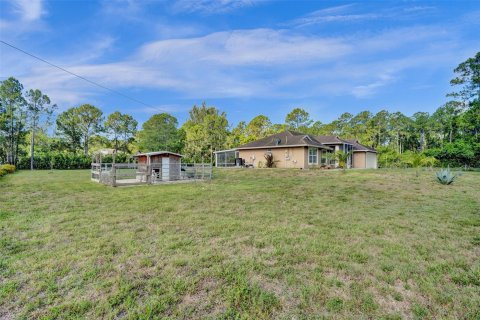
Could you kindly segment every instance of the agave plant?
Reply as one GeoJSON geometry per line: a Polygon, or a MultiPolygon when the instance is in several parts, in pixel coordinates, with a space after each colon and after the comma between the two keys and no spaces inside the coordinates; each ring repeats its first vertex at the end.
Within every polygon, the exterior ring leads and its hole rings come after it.
{"type": "Polygon", "coordinates": [[[454,182],[460,175],[459,173],[452,173],[449,167],[448,169],[441,169],[440,171],[436,172],[436,175],[437,179],[441,184],[448,185],[454,182]]]}

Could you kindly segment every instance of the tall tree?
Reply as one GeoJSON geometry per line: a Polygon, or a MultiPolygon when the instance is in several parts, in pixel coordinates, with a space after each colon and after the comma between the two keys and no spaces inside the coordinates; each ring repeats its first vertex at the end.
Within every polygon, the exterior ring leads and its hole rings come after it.
{"type": "Polygon", "coordinates": [[[313,122],[310,118],[310,117],[309,113],[305,110],[301,108],[295,108],[286,116],[285,121],[289,128],[293,130],[305,131],[312,123],[313,122]]]}
{"type": "Polygon", "coordinates": [[[22,94],[23,86],[17,79],[11,77],[0,83],[0,103],[2,107],[2,111],[0,122],[0,132],[3,137],[3,142],[5,145],[6,154],[5,155],[7,163],[16,164],[18,160],[19,145],[24,134],[26,109],[25,111],[26,102],[22,94]]]}
{"type": "Polygon", "coordinates": [[[413,122],[413,127],[415,131],[414,134],[416,136],[419,146],[420,151],[424,151],[428,146],[428,140],[431,127],[429,127],[430,123],[430,116],[428,112],[417,112],[412,116],[413,122]]]}
{"type": "Polygon", "coordinates": [[[58,135],[65,141],[68,147],[70,152],[76,153],[77,149],[79,149],[81,145],[82,133],[79,124],[79,114],[78,116],[77,108],[73,107],[68,109],[57,116],[56,123],[56,130],[58,135]]]}
{"type": "Polygon", "coordinates": [[[247,137],[246,142],[257,140],[262,138],[268,135],[269,130],[271,126],[272,125],[270,120],[267,116],[263,115],[258,115],[251,120],[246,127],[246,129],[247,137]]]}
{"type": "Polygon", "coordinates": [[[92,105],[88,104],[84,104],[75,109],[78,115],[79,127],[83,137],[84,154],[88,156],[89,144],[89,140],[90,136],[99,132],[102,130],[101,123],[103,120],[103,112],[99,109],[92,105]]]}
{"type": "Polygon", "coordinates": [[[199,161],[212,161],[212,151],[224,149],[226,145],[228,133],[228,121],[225,113],[220,111],[214,107],[207,107],[204,101],[201,107],[194,105],[190,113],[190,118],[186,121],[182,127],[185,133],[185,145],[184,152],[190,160],[199,161]]]}
{"type": "Polygon", "coordinates": [[[369,125],[369,130],[372,142],[372,146],[376,147],[386,145],[389,141],[389,132],[390,114],[387,110],[382,110],[375,114],[372,118],[369,125]]]}
{"type": "Polygon", "coordinates": [[[130,152],[128,148],[129,143],[134,140],[134,138],[137,132],[138,122],[132,116],[124,114],[123,117],[123,125],[121,129],[123,140],[123,149],[124,153],[130,152]]]}
{"type": "Polygon", "coordinates": [[[138,132],[137,137],[139,150],[143,152],[157,151],[162,150],[174,152],[180,152],[182,147],[181,134],[178,129],[178,120],[173,116],[166,113],[162,113],[160,114],[156,114],[149,118],[142,126],[142,130],[138,132]]]}
{"type": "Polygon", "coordinates": [[[246,121],[240,121],[237,126],[232,129],[227,139],[227,140],[226,144],[228,148],[234,148],[242,144],[247,143],[246,121]]]}
{"type": "Polygon", "coordinates": [[[444,105],[440,107],[433,113],[432,117],[432,121],[435,126],[440,132],[441,146],[445,142],[453,142],[454,137],[457,132],[458,122],[458,118],[462,111],[462,103],[455,101],[449,101],[444,105]]]}
{"type": "Polygon", "coordinates": [[[355,138],[367,144],[368,136],[367,132],[368,130],[368,125],[372,117],[371,111],[363,111],[352,117],[348,123],[348,128],[344,134],[348,137],[355,138]]]}
{"type": "Polygon", "coordinates": [[[51,102],[48,96],[43,94],[40,90],[36,89],[36,90],[31,89],[26,93],[27,103],[27,124],[30,130],[30,169],[33,170],[34,168],[35,139],[37,132],[43,121],[44,124],[49,124],[50,117],[56,108],[56,105],[51,105],[51,102]]]}
{"type": "Polygon", "coordinates": [[[455,92],[448,95],[459,98],[464,101],[468,101],[471,99],[480,100],[480,52],[477,52],[475,57],[467,59],[467,60],[459,64],[453,71],[458,75],[454,78],[450,82],[452,86],[459,86],[461,90],[455,92]]]}
{"type": "Polygon", "coordinates": [[[406,116],[400,112],[396,112],[391,114],[390,119],[390,124],[389,126],[391,133],[392,140],[394,141],[394,147],[398,153],[403,153],[405,145],[405,142],[408,137],[408,128],[411,123],[411,119],[406,116]]]}
{"type": "Polygon", "coordinates": [[[138,123],[131,115],[123,114],[117,111],[109,115],[104,125],[107,133],[112,137],[114,146],[115,152],[117,152],[119,148],[119,144],[123,137],[124,143],[124,152],[126,152],[126,147],[128,143],[129,138],[135,135],[138,123]]]}

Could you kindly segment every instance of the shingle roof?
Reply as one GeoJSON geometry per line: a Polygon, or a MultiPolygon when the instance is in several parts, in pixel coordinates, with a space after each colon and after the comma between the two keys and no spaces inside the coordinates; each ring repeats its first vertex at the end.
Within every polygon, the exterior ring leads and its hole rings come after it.
{"type": "Polygon", "coordinates": [[[344,141],[346,141],[353,145],[353,151],[366,151],[375,152],[377,151],[373,148],[363,145],[358,142],[358,140],[352,139],[348,139],[344,141]]]}
{"type": "Polygon", "coordinates": [[[314,136],[318,141],[324,144],[338,144],[349,143],[348,141],[341,139],[337,136],[333,135],[324,135],[320,136],[314,136]]]}
{"type": "Polygon", "coordinates": [[[370,147],[361,144],[355,139],[342,139],[337,136],[331,135],[327,135],[325,136],[315,136],[315,138],[319,141],[324,144],[340,144],[347,143],[352,145],[353,147],[353,151],[365,151],[376,152],[376,150],[370,147]]]}
{"type": "Polygon", "coordinates": [[[239,146],[237,149],[269,148],[285,147],[292,146],[309,146],[321,148],[325,149],[330,150],[331,148],[323,144],[317,140],[315,136],[300,133],[288,130],[280,133],[274,134],[264,138],[239,146]]]}

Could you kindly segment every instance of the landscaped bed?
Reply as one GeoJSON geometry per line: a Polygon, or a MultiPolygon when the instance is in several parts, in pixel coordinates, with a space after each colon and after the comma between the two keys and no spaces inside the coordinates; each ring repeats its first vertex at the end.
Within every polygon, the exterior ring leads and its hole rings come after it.
{"type": "Polygon", "coordinates": [[[465,172],[454,184],[447,186],[436,183],[433,171],[422,171],[417,179],[414,170],[371,170],[329,171],[309,170],[229,169],[215,171],[213,181],[188,184],[110,188],[90,181],[90,171],[21,171],[0,179],[0,318],[122,318],[168,317],[172,318],[311,318],[316,317],[351,318],[456,318],[479,319],[480,313],[480,172],[465,172]]]}

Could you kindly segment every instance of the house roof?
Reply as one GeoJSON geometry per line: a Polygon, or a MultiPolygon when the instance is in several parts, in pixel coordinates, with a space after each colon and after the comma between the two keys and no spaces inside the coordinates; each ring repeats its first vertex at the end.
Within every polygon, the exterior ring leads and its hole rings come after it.
{"type": "Polygon", "coordinates": [[[324,136],[315,136],[316,139],[322,143],[327,145],[332,144],[341,144],[345,143],[349,144],[353,146],[353,151],[363,151],[376,152],[376,150],[370,147],[361,144],[355,139],[342,139],[337,136],[331,135],[328,135],[324,136]]]}
{"type": "Polygon", "coordinates": [[[247,149],[275,148],[285,147],[302,146],[308,146],[321,148],[331,150],[331,148],[323,144],[317,140],[315,136],[296,132],[288,130],[280,133],[274,134],[264,138],[242,145],[237,148],[238,150],[247,149]]]}
{"type": "Polygon", "coordinates": [[[349,139],[345,141],[348,141],[353,147],[353,151],[362,151],[375,152],[376,154],[376,150],[370,147],[363,145],[358,142],[358,140],[353,139],[349,139]]]}
{"type": "Polygon", "coordinates": [[[143,156],[152,156],[165,154],[169,154],[174,155],[179,157],[183,157],[183,155],[176,153],[168,151],[154,151],[156,152],[139,153],[133,156],[136,156],[134,157],[143,156]]]}
{"type": "Polygon", "coordinates": [[[333,135],[323,135],[319,136],[315,136],[315,138],[323,144],[339,144],[350,143],[349,141],[342,139],[337,136],[333,135]]]}

